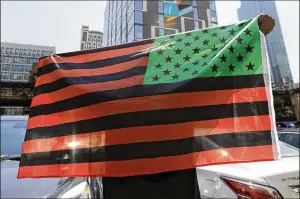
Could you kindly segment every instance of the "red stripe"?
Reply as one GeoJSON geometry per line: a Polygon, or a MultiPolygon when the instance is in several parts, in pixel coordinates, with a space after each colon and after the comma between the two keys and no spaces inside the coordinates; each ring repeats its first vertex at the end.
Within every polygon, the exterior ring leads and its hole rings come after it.
{"type": "Polygon", "coordinates": [[[139,66],[147,66],[148,64],[148,57],[142,57],[137,59],[122,63],[113,65],[107,67],[91,69],[80,69],[66,70],[62,70],[58,69],[50,73],[48,73],[39,77],[37,77],[35,87],[45,84],[50,83],[64,77],[83,77],[88,76],[105,75],[119,72],[131,69],[132,68],[139,66]]]}
{"type": "MultiPolygon", "coordinates": [[[[189,93],[168,94],[164,95],[140,97],[120,100],[106,102],[75,109],[52,114],[33,117],[30,118],[28,122],[27,129],[50,126],[73,122],[95,118],[116,114],[141,111],[163,109],[181,108],[186,107],[215,105],[222,104],[241,103],[246,102],[267,101],[266,90],[268,88],[262,87],[256,87],[258,88],[239,89],[197,92],[189,93]]],[[[50,97],[53,101],[53,98],[50,93],[50,97]]],[[[70,95],[72,93],[65,93],[70,95]]]]}
{"type": "Polygon", "coordinates": [[[106,82],[97,83],[93,84],[80,84],[80,86],[76,85],[72,85],[68,87],[50,93],[38,95],[38,96],[33,97],[31,107],[32,107],[44,104],[49,104],[66,99],[81,95],[92,92],[103,91],[124,88],[142,84],[144,80],[144,76],[142,75],[138,75],[140,76],[135,76],[118,80],[106,82]]]}
{"type": "Polygon", "coordinates": [[[115,177],[151,174],[176,170],[180,170],[202,166],[222,164],[262,161],[269,161],[274,160],[272,145],[267,145],[265,146],[245,147],[229,148],[200,152],[177,156],[162,157],[158,158],[141,159],[122,161],[101,162],[89,163],[62,164],[56,165],[30,166],[25,166],[19,167],[18,179],[21,178],[30,178],[53,177],[69,177],[90,176],[115,177]]]}
{"type": "Polygon", "coordinates": [[[116,57],[116,55],[121,56],[130,54],[141,51],[149,51],[152,46],[152,44],[142,44],[144,45],[140,45],[132,47],[124,48],[109,50],[98,52],[91,53],[78,55],[67,57],[61,57],[58,55],[53,55],[39,60],[38,64],[38,68],[40,68],[46,65],[53,63],[57,64],[66,63],[82,63],[96,61],[116,57]]]}
{"type": "Polygon", "coordinates": [[[48,151],[67,150],[81,148],[99,147],[103,146],[123,144],[142,142],[149,142],[180,139],[196,136],[201,136],[217,134],[222,134],[236,132],[265,131],[271,129],[270,115],[264,115],[262,116],[255,116],[241,117],[217,119],[213,120],[174,124],[166,125],[144,126],[119,129],[95,132],[52,138],[25,141],[22,148],[22,153],[46,152],[48,151]]]}

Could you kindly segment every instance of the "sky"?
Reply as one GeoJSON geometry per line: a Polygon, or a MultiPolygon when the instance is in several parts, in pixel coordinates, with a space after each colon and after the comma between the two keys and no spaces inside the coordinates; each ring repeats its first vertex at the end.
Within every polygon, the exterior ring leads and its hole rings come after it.
{"type": "MultiPolygon", "coordinates": [[[[1,42],[9,42],[27,44],[43,45],[48,46],[55,46],[57,53],[76,51],[80,49],[80,31],[82,25],[89,25],[90,29],[103,31],[104,13],[106,1],[27,1],[1,1],[1,42]]],[[[294,82],[299,82],[299,1],[276,1],[277,9],[290,64],[292,71],[294,82]]],[[[236,9],[240,6],[240,1],[216,1],[218,20],[220,25],[224,25],[238,21],[237,13],[236,9]]]]}

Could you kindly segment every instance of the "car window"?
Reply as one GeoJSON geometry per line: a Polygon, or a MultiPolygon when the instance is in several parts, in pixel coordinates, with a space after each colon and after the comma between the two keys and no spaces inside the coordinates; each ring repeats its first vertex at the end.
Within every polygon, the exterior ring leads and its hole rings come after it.
{"type": "Polygon", "coordinates": [[[284,141],[289,144],[297,148],[300,148],[299,143],[299,134],[295,134],[287,133],[285,136],[285,137],[284,141]]]}
{"type": "Polygon", "coordinates": [[[1,116],[1,155],[16,155],[21,154],[22,143],[23,143],[26,131],[27,119],[19,120],[13,118],[9,119],[3,119],[1,116]]]}

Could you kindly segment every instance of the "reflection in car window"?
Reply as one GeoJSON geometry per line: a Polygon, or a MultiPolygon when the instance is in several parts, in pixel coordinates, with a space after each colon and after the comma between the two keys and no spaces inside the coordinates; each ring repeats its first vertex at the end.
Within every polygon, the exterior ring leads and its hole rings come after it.
{"type": "Polygon", "coordinates": [[[281,156],[284,157],[292,157],[299,156],[299,150],[293,147],[292,146],[285,143],[284,142],[280,142],[279,145],[281,153],[281,156]]]}
{"type": "Polygon", "coordinates": [[[285,138],[285,142],[297,148],[299,148],[299,134],[286,134],[285,138]]]}
{"type": "Polygon", "coordinates": [[[22,144],[24,140],[26,129],[27,122],[27,118],[22,116],[22,118],[13,117],[9,117],[7,116],[5,117],[1,117],[1,155],[14,155],[21,154],[21,150],[22,144]]]}

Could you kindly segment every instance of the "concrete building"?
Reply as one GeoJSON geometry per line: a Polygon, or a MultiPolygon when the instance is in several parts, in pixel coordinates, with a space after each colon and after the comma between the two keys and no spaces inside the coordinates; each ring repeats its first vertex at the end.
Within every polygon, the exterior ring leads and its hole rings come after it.
{"type": "Polygon", "coordinates": [[[52,54],[55,54],[55,47],[45,46],[32,45],[1,42],[1,81],[14,82],[28,82],[29,74],[32,68],[32,64],[38,62],[38,58],[52,54]]]}
{"type": "Polygon", "coordinates": [[[130,0],[120,1],[112,0],[107,2],[105,12],[103,45],[107,46],[125,43],[154,37],[166,35],[213,26],[218,24],[216,12],[215,2],[210,0],[187,0],[181,1],[180,6],[175,5],[175,10],[183,8],[188,8],[180,14],[173,20],[167,24],[166,19],[166,7],[171,4],[174,5],[175,2],[159,0],[130,0]],[[186,11],[189,7],[191,11],[186,11]]]}
{"type": "Polygon", "coordinates": [[[80,50],[85,50],[98,48],[102,47],[103,35],[104,34],[100,31],[89,30],[89,26],[83,25],[82,26],[81,31],[81,35],[80,50]]]}
{"type": "Polygon", "coordinates": [[[272,32],[266,36],[268,53],[270,61],[273,87],[278,88],[282,87],[282,84],[287,82],[289,88],[293,88],[293,81],[290,67],[285,46],[279,18],[278,17],[275,1],[274,0],[262,1],[255,0],[251,1],[241,1],[241,6],[237,9],[239,20],[244,20],[255,17],[260,14],[264,13],[268,14],[274,18],[276,25],[272,32]]]}

